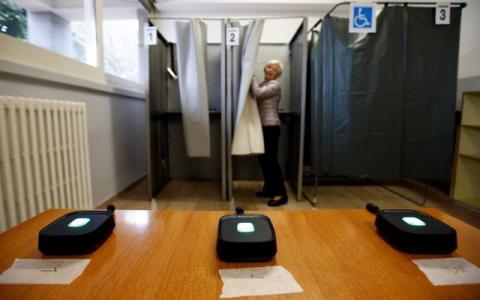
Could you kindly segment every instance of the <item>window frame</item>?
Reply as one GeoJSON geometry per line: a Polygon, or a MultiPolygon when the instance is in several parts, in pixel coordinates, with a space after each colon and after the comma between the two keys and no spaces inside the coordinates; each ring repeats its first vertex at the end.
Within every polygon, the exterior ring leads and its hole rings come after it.
{"type": "MultiPolygon", "coordinates": [[[[141,83],[130,80],[105,72],[104,62],[103,23],[103,16],[104,0],[91,0],[94,8],[95,24],[95,28],[97,67],[84,62],[22,40],[5,34],[0,34],[0,51],[3,55],[0,58],[0,72],[12,73],[18,75],[56,82],[59,82],[68,85],[91,89],[114,94],[118,94],[136,98],[145,99],[147,82],[141,83]]],[[[148,70],[140,70],[140,72],[148,73],[148,70]]],[[[148,10],[144,8],[148,16],[148,10]]],[[[144,42],[140,39],[140,45],[144,42]]]]}

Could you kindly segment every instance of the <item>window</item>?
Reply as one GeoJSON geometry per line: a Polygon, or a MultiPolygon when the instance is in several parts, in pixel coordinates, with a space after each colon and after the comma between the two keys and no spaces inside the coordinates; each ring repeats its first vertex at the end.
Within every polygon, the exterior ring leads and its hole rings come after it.
{"type": "Polygon", "coordinates": [[[144,72],[146,64],[146,53],[147,49],[143,46],[143,35],[144,25],[147,21],[148,15],[142,6],[135,0],[104,0],[104,19],[103,23],[104,61],[105,72],[126,79],[140,83],[144,83],[144,72]]]}
{"type": "Polygon", "coordinates": [[[81,61],[96,66],[97,64],[96,35],[94,6],[95,0],[64,0],[60,1],[42,0],[0,0],[0,32],[21,39],[38,46],[81,61]]]}
{"type": "Polygon", "coordinates": [[[27,17],[26,10],[20,7],[15,4],[5,0],[0,0],[0,32],[7,34],[14,37],[26,40],[27,36],[27,17]]]}

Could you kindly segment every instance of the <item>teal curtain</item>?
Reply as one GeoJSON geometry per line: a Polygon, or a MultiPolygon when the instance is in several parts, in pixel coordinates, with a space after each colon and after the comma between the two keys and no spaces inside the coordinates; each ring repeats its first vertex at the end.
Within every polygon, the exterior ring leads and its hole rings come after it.
{"type": "Polygon", "coordinates": [[[403,103],[403,117],[402,166],[401,173],[403,177],[411,177],[432,180],[449,180],[452,166],[452,158],[454,146],[455,114],[459,42],[461,17],[461,8],[455,8],[451,10],[451,25],[434,25],[434,9],[408,7],[406,9],[408,16],[406,40],[406,56],[405,85],[403,103]]]}
{"type": "Polygon", "coordinates": [[[411,177],[424,179],[447,180],[450,173],[453,142],[453,131],[454,121],[459,29],[461,9],[452,8],[452,24],[447,26],[434,26],[434,8],[415,8],[394,6],[384,8],[377,18],[377,32],[369,34],[348,34],[348,19],[329,17],[324,19],[319,38],[312,50],[310,58],[311,130],[311,157],[312,167],[316,172],[334,175],[367,176],[379,179],[395,179],[403,177],[411,177]],[[441,60],[444,64],[438,65],[441,60]]]}

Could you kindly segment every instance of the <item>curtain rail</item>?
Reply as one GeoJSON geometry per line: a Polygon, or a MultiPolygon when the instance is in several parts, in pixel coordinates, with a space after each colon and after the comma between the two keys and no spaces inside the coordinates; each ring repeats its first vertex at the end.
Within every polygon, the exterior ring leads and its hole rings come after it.
{"type": "MultiPolygon", "coordinates": [[[[437,2],[399,2],[377,1],[371,2],[382,5],[393,5],[416,6],[432,6],[437,4],[437,2]]],[[[151,20],[190,20],[196,18],[188,17],[168,17],[154,16],[148,18],[151,20]]],[[[254,17],[236,18],[214,17],[210,17],[208,18],[198,18],[204,20],[212,20],[212,21],[228,19],[235,21],[246,20],[251,20],[256,18],[254,17]]],[[[292,19],[303,18],[306,16],[268,16],[263,19],[292,19]]],[[[343,2],[340,2],[336,4],[329,10],[325,16],[329,16],[334,10],[340,6],[347,5],[351,4],[353,2],[347,1],[343,2]]],[[[467,2],[451,2],[450,5],[455,6],[459,6],[463,8],[467,6],[467,2]]],[[[322,22],[323,18],[322,18],[317,21],[309,31],[311,31],[322,22]]]]}
{"type": "Polygon", "coordinates": [[[205,18],[187,17],[170,17],[152,16],[154,17],[149,17],[149,20],[186,20],[199,19],[203,20],[220,21],[227,19],[225,18],[205,18]]]}
{"type": "MultiPolygon", "coordinates": [[[[200,17],[196,18],[188,17],[170,17],[152,16],[154,17],[149,17],[150,20],[186,20],[199,19],[204,20],[221,21],[227,19],[231,21],[252,20],[256,19],[257,17],[232,18],[220,17],[204,17],[206,18],[200,17]]],[[[265,17],[258,16],[258,18],[262,18],[267,20],[270,19],[302,19],[306,16],[263,16],[265,17]]]]}
{"type": "MultiPolygon", "coordinates": [[[[437,4],[439,2],[400,2],[376,1],[371,2],[374,3],[387,6],[390,5],[401,6],[399,5],[408,6],[432,6],[437,4]]],[[[351,4],[353,2],[347,1],[343,2],[341,2],[336,4],[326,13],[325,17],[319,19],[312,27],[308,32],[309,33],[313,31],[318,25],[322,23],[323,19],[331,14],[334,10],[340,6],[347,5],[351,4]]],[[[451,2],[450,5],[457,7],[457,6],[463,9],[467,6],[467,2],[451,2]]]]}

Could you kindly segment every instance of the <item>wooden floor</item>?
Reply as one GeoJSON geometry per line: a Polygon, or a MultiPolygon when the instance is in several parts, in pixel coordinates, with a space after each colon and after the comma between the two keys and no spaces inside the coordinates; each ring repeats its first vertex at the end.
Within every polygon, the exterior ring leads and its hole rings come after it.
{"type": "MultiPolygon", "coordinates": [[[[382,209],[393,208],[404,208],[415,209],[419,206],[392,193],[376,185],[323,185],[318,187],[316,191],[314,187],[304,187],[305,196],[313,200],[316,194],[316,205],[314,206],[304,198],[300,200],[296,200],[290,188],[288,189],[289,201],[287,205],[272,208],[267,206],[267,199],[255,198],[255,192],[261,190],[262,182],[258,181],[235,181],[234,186],[234,200],[230,202],[221,200],[220,183],[212,181],[190,181],[172,180],[156,198],[152,199],[148,196],[146,179],[140,182],[114,200],[99,207],[104,208],[108,204],[114,204],[117,209],[164,210],[233,210],[237,206],[243,207],[246,211],[259,210],[306,210],[329,209],[364,208],[368,202],[373,202],[382,209]]],[[[436,199],[435,194],[428,194],[425,207],[434,207],[480,229],[480,215],[452,203],[436,199]]],[[[388,185],[392,189],[414,199],[422,200],[424,195],[408,185],[404,184],[388,185]]]]}

